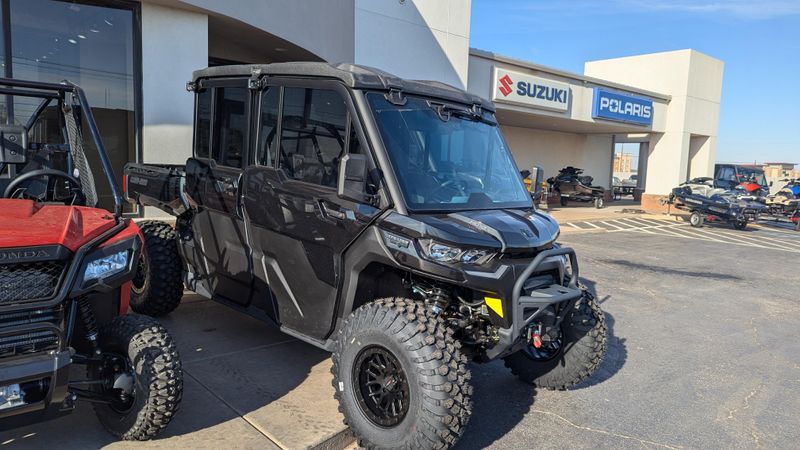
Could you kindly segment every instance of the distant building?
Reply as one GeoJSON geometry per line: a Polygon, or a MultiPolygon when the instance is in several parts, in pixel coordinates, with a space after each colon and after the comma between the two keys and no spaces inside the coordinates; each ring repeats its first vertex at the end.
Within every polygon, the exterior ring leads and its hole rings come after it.
{"type": "Polygon", "coordinates": [[[622,152],[614,154],[613,169],[614,173],[628,173],[632,172],[633,164],[633,153],[622,152]]]}
{"type": "Polygon", "coordinates": [[[800,178],[800,170],[795,169],[797,164],[793,163],[777,162],[770,163],[763,163],[763,169],[767,178],[800,178]]]}

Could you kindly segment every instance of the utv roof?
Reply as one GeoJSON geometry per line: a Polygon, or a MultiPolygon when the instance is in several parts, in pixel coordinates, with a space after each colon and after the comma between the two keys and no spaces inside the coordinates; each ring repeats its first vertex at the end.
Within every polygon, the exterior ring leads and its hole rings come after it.
{"type": "Polygon", "coordinates": [[[341,81],[350,88],[387,91],[391,89],[398,90],[408,94],[415,94],[439,98],[466,104],[477,104],[486,110],[495,111],[494,105],[486,99],[444,83],[436,81],[414,80],[406,80],[384,71],[366,66],[343,63],[335,64],[316,62],[287,62],[283,63],[231,65],[210,67],[193,72],[192,81],[196,82],[204,78],[249,76],[260,71],[260,75],[273,76],[306,77],[334,79],[341,81]]]}

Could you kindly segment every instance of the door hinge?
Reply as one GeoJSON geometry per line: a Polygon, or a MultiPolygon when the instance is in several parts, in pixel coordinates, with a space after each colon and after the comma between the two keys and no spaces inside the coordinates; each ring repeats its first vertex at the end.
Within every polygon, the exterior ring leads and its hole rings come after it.
{"type": "Polygon", "coordinates": [[[261,68],[252,68],[251,75],[248,81],[248,88],[255,90],[261,89],[266,84],[266,79],[262,77],[262,72],[261,68]]]}

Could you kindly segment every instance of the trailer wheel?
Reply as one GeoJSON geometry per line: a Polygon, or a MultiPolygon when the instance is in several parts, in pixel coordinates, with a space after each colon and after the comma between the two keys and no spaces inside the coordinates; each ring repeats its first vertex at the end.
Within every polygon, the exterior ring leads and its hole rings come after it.
{"type": "Polygon", "coordinates": [[[158,221],[145,221],[138,224],[144,237],[144,248],[137,267],[137,272],[132,282],[130,306],[133,311],[154,317],[158,317],[168,314],[177,308],[183,295],[182,266],[181,259],[178,251],[175,231],[169,224],[158,221]]]}
{"type": "Polygon", "coordinates": [[[338,335],[332,358],[333,385],[340,412],[344,415],[346,424],[353,430],[362,448],[449,448],[460,438],[471,414],[471,398],[470,373],[466,366],[467,358],[460,352],[460,343],[454,339],[453,332],[444,321],[419,302],[401,298],[386,298],[364,305],[350,315],[338,335]]]}
{"type": "Polygon", "coordinates": [[[89,373],[90,379],[105,379],[106,383],[98,389],[102,395],[117,397],[110,403],[92,403],[102,425],[111,433],[124,440],[149,440],[165,429],[178,409],[182,397],[183,387],[182,367],[176,346],[167,330],[150,317],[134,314],[128,314],[118,317],[99,331],[99,341],[105,360],[103,366],[90,366],[89,373]]]}
{"type": "Polygon", "coordinates": [[[735,219],[733,223],[733,227],[738,230],[743,230],[747,227],[748,223],[748,219],[746,217],[742,217],[742,218],[735,219]]]}
{"type": "Polygon", "coordinates": [[[604,206],[604,198],[600,197],[596,197],[594,201],[594,206],[598,209],[602,209],[604,206]]]}
{"type": "Polygon", "coordinates": [[[552,390],[564,390],[577,384],[591,376],[600,364],[605,353],[607,344],[607,330],[602,311],[592,295],[588,293],[576,303],[572,312],[564,318],[559,335],[559,339],[551,343],[548,348],[542,347],[538,349],[529,344],[523,349],[504,358],[504,363],[518,378],[537,387],[552,390]]]}
{"type": "Polygon", "coordinates": [[[704,220],[704,218],[699,212],[695,211],[690,214],[689,222],[692,227],[702,227],[704,220]]]}

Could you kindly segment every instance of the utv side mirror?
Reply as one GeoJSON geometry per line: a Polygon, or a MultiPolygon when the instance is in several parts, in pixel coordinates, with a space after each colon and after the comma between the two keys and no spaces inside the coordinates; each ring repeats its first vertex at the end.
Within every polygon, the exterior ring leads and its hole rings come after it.
{"type": "Polygon", "coordinates": [[[530,173],[530,178],[533,186],[534,186],[532,190],[534,194],[538,194],[542,189],[542,184],[544,180],[544,169],[540,166],[532,166],[530,173]]]}
{"type": "Polygon", "coordinates": [[[366,200],[365,184],[367,172],[367,160],[365,155],[357,154],[347,154],[339,161],[338,181],[337,185],[339,197],[344,199],[362,203],[366,200]]]}

